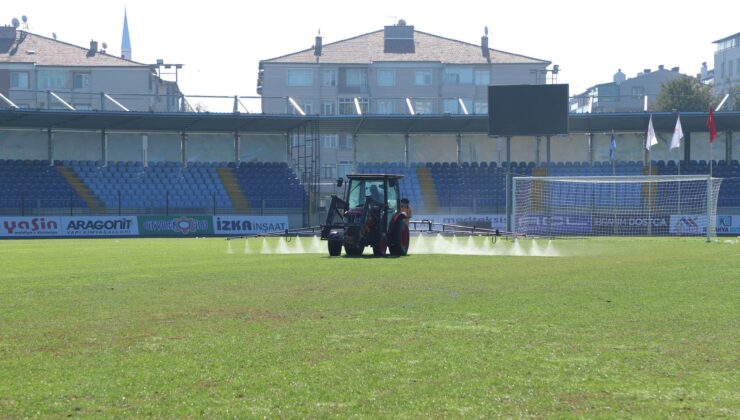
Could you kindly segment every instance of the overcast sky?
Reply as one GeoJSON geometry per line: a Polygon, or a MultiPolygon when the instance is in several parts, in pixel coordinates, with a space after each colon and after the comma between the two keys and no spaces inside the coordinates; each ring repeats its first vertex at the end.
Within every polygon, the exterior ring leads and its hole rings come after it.
{"type": "Polygon", "coordinates": [[[619,68],[630,78],[646,68],[656,69],[661,63],[667,68],[678,66],[683,74],[697,74],[704,60],[713,68],[714,41],[740,31],[740,0],[694,2],[627,0],[609,2],[595,0],[547,1],[474,1],[436,2],[428,0],[314,1],[236,1],[212,0],[197,2],[162,0],[68,0],[5,1],[0,12],[0,23],[9,24],[13,17],[28,16],[29,31],[50,37],[55,32],[59,40],[87,47],[91,39],[108,43],[108,53],[120,55],[124,7],[127,11],[134,61],[150,64],[161,58],[167,62],[185,64],[179,75],[181,89],[189,95],[255,95],[258,61],[310,48],[319,28],[325,44],[381,29],[402,18],[418,30],[479,45],[484,26],[488,26],[491,48],[547,60],[560,66],[559,83],[569,83],[571,95],[596,84],[609,81],[619,68]]]}

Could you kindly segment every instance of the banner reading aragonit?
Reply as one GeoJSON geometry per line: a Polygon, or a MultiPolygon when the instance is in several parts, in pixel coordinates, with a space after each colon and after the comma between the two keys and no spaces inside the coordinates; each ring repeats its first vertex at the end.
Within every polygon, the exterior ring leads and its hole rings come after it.
{"type": "Polygon", "coordinates": [[[61,217],[61,235],[66,236],[86,237],[95,236],[136,236],[139,232],[137,218],[136,216],[79,216],[75,217],[61,217]]]}

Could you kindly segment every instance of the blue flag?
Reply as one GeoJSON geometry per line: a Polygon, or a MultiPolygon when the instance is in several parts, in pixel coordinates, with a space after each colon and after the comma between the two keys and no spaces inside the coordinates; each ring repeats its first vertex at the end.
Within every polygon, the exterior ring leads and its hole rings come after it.
{"type": "Polygon", "coordinates": [[[615,160],[616,143],[616,139],[614,135],[614,133],[612,133],[611,137],[610,150],[609,154],[611,162],[615,160]]]}

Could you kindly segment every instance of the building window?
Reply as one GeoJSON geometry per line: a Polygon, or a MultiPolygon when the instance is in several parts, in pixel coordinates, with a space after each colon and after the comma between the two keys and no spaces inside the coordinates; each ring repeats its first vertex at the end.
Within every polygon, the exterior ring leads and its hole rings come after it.
{"type": "Polygon", "coordinates": [[[459,109],[459,105],[457,99],[444,99],[443,104],[443,112],[447,114],[456,114],[460,113],[459,109]]]}
{"type": "Polygon", "coordinates": [[[366,69],[346,69],[346,87],[365,87],[367,84],[367,74],[366,69]]]}
{"type": "Polygon", "coordinates": [[[38,71],[38,85],[39,89],[62,89],[66,87],[66,83],[68,75],[68,73],[63,71],[45,70],[47,71],[38,71]]]}
{"type": "Polygon", "coordinates": [[[475,85],[482,86],[486,86],[490,85],[490,71],[488,70],[476,70],[475,73],[475,85]]]}
{"type": "Polygon", "coordinates": [[[330,149],[334,149],[338,148],[338,135],[336,134],[330,134],[328,135],[321,135],[321,147],[323,148],[330,149]]]}
{"type": "Polygon", "coordinates": [[[73,73],[73,89],[90,89],[90,73],[73,73]]]}
{"type": "Polygon", "coordinates": [[[338,177],[345,178],[349,173],[350,175],[353,171],[353,166],[351,162],[343,161],[337,165],[337,173],[338,177]]]}
{"type": "Polygon", "coordinates": [[[343,135],[339,140],[339,145],[340,149],[345,150],[352,150],[353,148],[353,143],[352,136],[350,135],[343,135]]]}
{"type": "Polygon", "coordinates": [[[322,164],[322,177],[325,178],[336,178],[336,165],[332,164],[322,164]]]}
{"type": "Polygon", "coordinates": [[[720,78],[724,78],[725,76],[725,62],[723,62],[721,63],[720,72],[720,78]]]}
{"type": "Polygon", "coordinates": [[[321,77],[321,82],[322,86],[329,86],[333,87],[337,85],[337,69],[326,69],[322,70],[321,77]]]}
{"type": "Polygon", "coordinates": [[[384,114],[386,115],[395,113],[394,100],[382,99],[380,100],[376,100],[376,106],[378,114],[384,114]]]}
{"type": "Polygon", "coordinates": [[[391,69],[379,69],[377,75],[377,86],[391,87],[395,86],[395,70],[391,69]]]}
{"type": "Polygon", "coordinates": [[[325,115],[330,116],[336,115],[336,103],[332,101],[323,101],[321,107],[321,115],[325,115]]]}
{"type": "Polygon", "coordinates": [[[415,72],[415,86],[432,86],[432,72],[428,70],[420,70],[415,72]]]}
{"type": "MultiPolygon", "coordinates": [[[[338,105],[339,115],[357,115],[356,107],[355,106],[353,97],[342,97],[338,99],[338,105]]],[[[369,109],[369,99],[365,97],[358,99],[362,113],[364,114],[368,113],[369,109]]]]}
{"type": "Polygon", "coordinates": [[[488,103],[483,101],[476,101],[475,104],[474,113],[477,114],[487,114],[488,112],[488,103]]]}
{"type": "Polygon", "coordinates": [[[468,85],[472,84],[473,73],[471,68],[461,67],[452,67],[450,68],[445,68],[444,73],[444,78],[445,84],[452,85],[468,85]]]}
{"type": "Polygon", "coordinates": [[[433,114],[433,101],[426,99],[418,99],[414,101],[414,109],[417,114],[433,114]]]}
{"type": "Polygon", "coordinates": [[[287,73],[288,85],[294,87],[309,86],[313,85],[313,69],[288,69],[287,73]]]}
{"type": "Polygon", "coordinates": [[[339,115],[355,115],[356,111],[354,107],[353,98],[338,98],[338,111],[339,115]]]}
{"type": "Polygon", "coordinates": [[[640,86],[633,86],[631,89],[631,93],[634,98],[640,98],[644,96],[644,87],[640,86]]]}
{"type": "Polygon", "coordinates": [[[732,65],[735,64],[731,61],[729,61],[728,64],[728,77],[730,77],[730,79],[733,75],[734,66],[732,65]]]}
{"type": "Polygon", "coordinates": [[[29,89],[29,72],[19,72],[12,71],[10,74],[10,89],[29,89]]]}

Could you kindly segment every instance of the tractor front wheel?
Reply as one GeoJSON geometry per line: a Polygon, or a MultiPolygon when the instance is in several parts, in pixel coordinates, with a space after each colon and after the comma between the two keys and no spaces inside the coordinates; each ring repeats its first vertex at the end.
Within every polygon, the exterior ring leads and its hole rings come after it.
{"type": "Polygon", "coordinates": [[[332,240],[328,241],[328,251],[330,256],[339,256],[341,253],[342,246],[342,242],[340,241],[335,241],[332,240]]]}
{"type": "Polygon", "coordinates": [[[390,254],[396,256],[403,256],[407,255],[409,246],[409,229],[407,219],[401,217],[395,224],[391,230],[389,248],[390,254]]]}

